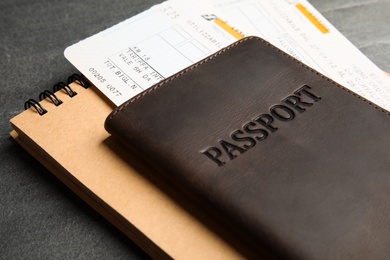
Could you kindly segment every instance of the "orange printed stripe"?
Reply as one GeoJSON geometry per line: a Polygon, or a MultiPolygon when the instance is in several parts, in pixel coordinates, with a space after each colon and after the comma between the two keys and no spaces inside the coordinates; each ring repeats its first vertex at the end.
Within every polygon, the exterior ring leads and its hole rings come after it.
{"type": "Polygon", "coordinates": [[[317,28],[324,34],[329,33],[329,29],[322,24],[308,9],[301,4],[297,4],[296,6],[301,13],[317,28]]]}
{"type": "Polygon", "coordinates": [[[223,21],[219,18],[218,18],[214,20],[215,23],[223,29],[234,37],[239,40],[245,37],[244,36],[244,35],[230,26],[225,22],[223,21]]]}

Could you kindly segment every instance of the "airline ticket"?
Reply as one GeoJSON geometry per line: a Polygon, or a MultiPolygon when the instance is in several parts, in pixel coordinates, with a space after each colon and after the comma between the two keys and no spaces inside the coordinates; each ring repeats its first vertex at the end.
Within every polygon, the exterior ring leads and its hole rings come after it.
{"type": "Polygon", "coordinates": [[[252,35],[259,36],[302,62],[383,108],[390,110],[390,79],[335,28],[306,0],[201,0],[193,1],[169,0],[123,22],[67,48],[64,54],[81,72],[117,105],[121,104],[149,87],[241,38],[252,35]]]}

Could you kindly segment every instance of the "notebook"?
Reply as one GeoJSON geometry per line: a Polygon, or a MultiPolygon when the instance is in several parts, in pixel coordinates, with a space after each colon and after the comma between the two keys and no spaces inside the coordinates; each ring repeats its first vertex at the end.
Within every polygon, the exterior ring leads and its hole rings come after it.
{"type": "Polygon", "coordinates": [[[64,103],[56,107],[48,97],[39,103],[47,112],[41,117],[33,107],[23,112],[11,120],[13,130],[11,134],[14,139],[46,167],[58,178],[93,208],[106,218],[150,255],[159,258],[163,257],[203,259],[207,258],[218,259],[237,259],[249,254],[246,250],[233,247],[240,245],[234,242],[227,242],[220,236],[186,209],[182,205],[161,181],[153,180],[153,172],[145,165],[136,161],[129,163],[123,159],[128,153],[123,146],[110,140],[109,135],[104,128],[104,121],[114,107],[93,85],[86,89],[77,81],[68,85],[77,95],[70,97],[64,88],[54,93],[56,97],[64,103]]]}

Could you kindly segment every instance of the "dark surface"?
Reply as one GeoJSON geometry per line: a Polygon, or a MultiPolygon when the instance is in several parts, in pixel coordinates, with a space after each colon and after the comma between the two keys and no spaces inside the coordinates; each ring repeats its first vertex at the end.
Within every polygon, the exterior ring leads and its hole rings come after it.
{"type": "MultiPolygon", "coordinates": [[[[110,224],[77,197],[9,137],[10,128],[9,119],[23,111],[23,102],[31,97],[36,98],[42,90],[52,88],[53,83],[66,80],[68,75],[77,71],[63,56],[63,51],[66,47],[138,13],[159,2],[150,0],[116,1],[103,0],[99,1],[51,1],[1,0],[0,5],[0,85],[0,103],[1,109],[0,140],[0,254],[2,259],[61,259],[76,258],[99,259],[145,258],[145,254],[110,224]]],[[[324,1],[316,0],[311,2],[350,40],[382,69],[390,72],[390,0],[377,1],[373,0],[324,1]]]]}

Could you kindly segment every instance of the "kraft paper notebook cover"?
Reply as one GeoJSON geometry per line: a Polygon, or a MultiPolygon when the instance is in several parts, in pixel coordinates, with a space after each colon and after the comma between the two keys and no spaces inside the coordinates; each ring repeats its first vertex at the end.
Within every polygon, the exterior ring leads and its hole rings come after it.
{"type": "Polygon", "coordinates": [[[93,85],[86,90],[76,82],[69,85],[78,94],[72,98],[63,90],[57,91],[56,96],[64,103],[57,107],[48,99],[39,102],[48,112],[41,116],[32,107],[10,120],[14,130],[11,134],[22,146],[79,196],[128,236],[149,254],[154,257],[159,258],[168,256],[179,259],[234,259],[242,257],[241,253],[227,243],[165,193],[161,184],[145,177],[150,170],[139,162],[128,163],[121,158],[127,154],[123,147],[107,139],[109,135],[104,128],[104,121],[114,107],[93,85]]]}
{"type": "Polygon", "coordinates": [[[387,213],[390,209],[390,113],[378,107],[306,66],[259,38],[249,37],[234,44],[156,85],[117,108],[106,121],[106,128],[116,138],[118,143],[126,143],[130,149],[156,168],[156,172],[172,182],[178,190],[198,203],[200,207],[224,224],[225,228],[250,244],[263,245],[275,256],[303,259],[361,258],[386,259],[390,253],[390,217],[387,213]]]}

